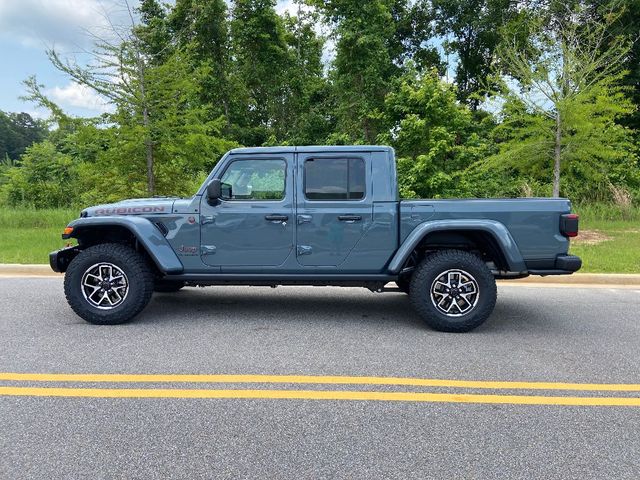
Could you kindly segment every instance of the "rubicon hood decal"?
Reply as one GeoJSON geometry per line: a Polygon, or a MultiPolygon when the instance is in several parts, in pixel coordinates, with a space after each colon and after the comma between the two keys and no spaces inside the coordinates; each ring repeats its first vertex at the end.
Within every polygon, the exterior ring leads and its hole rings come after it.
{"type": "Polygon", "coordinates": [[[173,205],[176,199],[172,198],[160,199],[156,197],[151,199],[144,199],[126,200],[118,203],[101,205],[87,208],[82,212],[87,216],[131,215],[152,214],[164,214],[171,213],[173,205]]]}
{"type": "Polygon", "coordinates": [[[138,206],[136,207],[122,207],[102,208],[96,209],[94,213],[96,216],[103,215],[123,215],[130,214],[153,213],[165,213],[165,206],[138,206]]]}

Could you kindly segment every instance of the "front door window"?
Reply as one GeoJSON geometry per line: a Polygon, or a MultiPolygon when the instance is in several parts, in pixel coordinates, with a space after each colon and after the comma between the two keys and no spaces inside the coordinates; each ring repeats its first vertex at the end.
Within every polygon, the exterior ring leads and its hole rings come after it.
{"type": "Polygon", "coordinates": [[[232,162],[221,178],[222,194],[222,199],[227,201],[238,200],[261,200],[278,201],[283,199],[285,195],[286,164],[284,160],[255,160],[247,159],[232,162]]]}

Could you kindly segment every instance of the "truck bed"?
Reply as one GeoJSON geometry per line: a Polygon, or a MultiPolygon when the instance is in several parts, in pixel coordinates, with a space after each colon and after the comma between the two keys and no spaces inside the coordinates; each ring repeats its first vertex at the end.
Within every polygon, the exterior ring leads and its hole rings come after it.
{"type": "Polygon", "coordinates": [[[560,215],[569,213],[571,209],[570,201],[566,199],[544,198],[523,198],[521,199],[458,199],[436,200],[404,200],[400,202],[400,245],[416,226],[425,221],[448,220],[466,220],[473,219],[494,220],[503,224],[509,230],[529,269],[547,268],[554,263],[556,256],[568,253],[569,239],[560,234],[560,215]]]}

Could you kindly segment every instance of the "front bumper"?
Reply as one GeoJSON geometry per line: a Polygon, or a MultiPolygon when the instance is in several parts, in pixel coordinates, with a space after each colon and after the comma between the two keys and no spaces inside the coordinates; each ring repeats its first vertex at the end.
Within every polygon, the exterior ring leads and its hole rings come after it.
{"type": "Polygon", "coordinates": [[[559,255],[555,261],[555,268],[551,269],[530,269],[528,274],[535,275],[564,275],[571,274],[579,270],[582,265],[582,261],[580,257],[573,255],[559,255]]]}
{"type": "Polygon", "coordinates": [[[60,273],[64,273],[68,267],[69,263],[80,253],[80,249],[76,246],[72,246],[59,250],[49,253],[49,260],[50,266],[54,272],[60,273]]]}

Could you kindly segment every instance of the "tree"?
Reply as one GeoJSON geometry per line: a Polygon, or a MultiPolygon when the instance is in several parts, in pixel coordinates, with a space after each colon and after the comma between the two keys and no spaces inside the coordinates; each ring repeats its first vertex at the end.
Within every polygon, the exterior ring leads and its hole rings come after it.
{"type": "Polygon", "coordinates": [[[6,113],[0,110],[0,160],[9,159],[15,161],[24,153],[27,147],[44,139],[47,133],[46,122],[34,119],[27,113],[6,113]]]}
{"type": "Polygon", "coordinates": [[[334,27],[332,35],[336,43],[336,55],[332,66],[331,77],[336,98],[336,112],[338,133],[348,142],[360,142],[374,143],[377,135],[382,129],[381,122],[385,96],[388,92],[390,81],[400,73],[389,48],[393,41],[395,30],[391,9],[392,0],[375,0],[364,2],[357,0],[336,0],[329,2],[313,0],[312,4],[321,12],[327,22],[334,27]]]}
{"type": "Polygon", "coordinates": [[[624,63],[624,71],[623,84],[628,88],[627,94],[635,106],[635,110],[619,120],[620,123],[635,131],[637,136],[640,131],[640,32],[639,28],[640,22],[640,0],[610,0],[603,3],[602,0],[590,0],[589,2],[598,17],[606,16],[612,7],[620,9],[620,14],[615,22],[611,23],[610,30],[612,37],[621,36],[630,41],[631,47],[624,63]]]}
{"type": "Polygon", "coordinates": [[[248,127],[242,136],[241,143],[249,145],[259,145],[265,142],[272,130],[280,131],[288,120],[282,111],[288,97],[287,84],[287,77],[293,62],[293,56],[288,47],[285,36],[285,31],[282,19],[275,11],[276,0],[235,0],[232,12],[231,29],[233,50],[233,67],[232,74],[235,84],[239,87],[235,94],[244,100],[244,120],[241,125],[248,127]]]}
{"type": "Polygon", "coordinates": [[[236,98],[234,86],[229,78],[231,67],[231,43],[227,3],[223,0],[178,0],[168,16],[168,23],[174,39],[178,45],[184,47],[192,44],[194,57],[198,62],[207,64],[211,70],[209,75],[203,79],[202,92],[202,100],[210,106],[212,115],[216,118],[223,115],[226,121],[226,134],[230,133],[231,124],[238,121],[241,109],[236,98]]]}
{"type": "Polygon", "coordinates": [[[620,82],[624,73],[621,66],[629,52],[629,43],[622,37],[610,37],[610,26],[617,20],[619,14],[610,11],[602,22],[597,20],[580,4],[573,9],[549,16],[540,15],[525,17],[530,40],[524,45],[518,37],[509,35],[497,50],[498,68],[509,73],[503,84],[503,97],[509,107],[502,112],[508,114],[501,129],[502,134],[510,130],[495,159],[510,164],[552,164],[552,196],[559,197],[561,188],[560,179],[562,169],[585,170],[588,163],[595,171],[602,162],[610,164],[630,155],[627,129],[614,123],[616,119],[632,111],[632,106],[624,94],[620,82]]]}
{"type": "Polygon", "coordinates": [[[318,19],[317,13],[299,8],[296,15],[284,14],[283,19],[285,38],[292,60],[285,79],[286,98],[282,106],[282,127],[279,132],[275,132],[274,140],[295,145],[324,143],[326,139],[335,129],[335,120],[330,86],[324,74],[324,65],[322,59],[325,39],[317,34],[315,29],[318,19]]]}
{"type": "Polygon", "coordinates": [[[14,205],[31,205],[37,207],[54,208],[68,206],[69,202],[69,192],[74,192],[77,187],[77,175],[76,162],[69,156],[56,151],[55,147],[51,142],[45,141],[29,147],[21,159],[21,165],[9,169],[6,173],[8,181],[3,188],[9,204],[14,205]]]}
{"type": "MultiPolygon", "coordinates": [[[[157,192],[156,183],[158,174],[176,173],[176,165],[185,173],[204,167],[203,162],[211,166],[229,145],[234,143],[220,139],[221,119],[212,119],[207,106],[200,101],[202,88],[209,73],[208,65],[196,65],[190,45],[175,48],[168,40],[165,9],[154,0],[144,0],[140,12],[143,23],[136,23],[134,13],[125,0],[132,22],[126,29],[113,28],[113,39],[97,39],[93,53],[94,63],[86,66],[65,60],[53,49],[48,52],[53,65],[77,82],[92,89],[108,101],[114,109],[108,120],[118,126],[118,136],[113,137],[118,143],[118,148],[111,151],[112,159],[123,163],[136,163],[144,157],[147,195],[153,195],[157,192]]],[[[171,189],[171,183],[165,182],[160,191],[164,193],[171,189]]],[[[38,97],[38,92],[32,92],[32,97],[38,97]]]]}
{"type": "Polygon", "coordinates": [[[397,81],[397,86],[386,96],[385,106],[387,122],[391,126],[390,132],[379,135],[379,143],[389,144],[395,148],[398,156],[399,182],[402,196],[430,198],[445,194],[452,195],[462,195],[462,190],[456,184],[467,167],[483,158],[491,152],[486,131],[487,121],[477,122],[469,107],[456,101],[456,87],[441,80],[436,70],[421,74],[410,70],[397,81]]]}
{"type": "Polygon", "coordinates": [[[455,54],[457,58],[455,78],[459,99],[469,104],[473,110],[477,109],[487,91],[491,89],[492,59],[496,48],[500,42],[500,29],[507,24],[514,14],[514,3],[510,0],[432,0],[436,25],[436,32],[445,37],[444,49],[455,54]]]}

